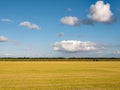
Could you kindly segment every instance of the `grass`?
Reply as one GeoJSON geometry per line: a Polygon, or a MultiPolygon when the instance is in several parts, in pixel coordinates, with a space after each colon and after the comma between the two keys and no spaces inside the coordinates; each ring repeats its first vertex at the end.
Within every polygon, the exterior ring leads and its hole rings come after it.
{"type": "Polygon", "coordinates": [[[30,61],[26,62],[24,61],[20,62],[22,61],[13,62],[15,61],[1,61],[0,64],[0,90],[120,90],[120,61],[115,61],[117,62],[112,61],[108,62],[107,61],[95,62],[90,61],[86,62],[73,61],[69,62],[65,61],[42,61],[38,62],[30,61]]]}

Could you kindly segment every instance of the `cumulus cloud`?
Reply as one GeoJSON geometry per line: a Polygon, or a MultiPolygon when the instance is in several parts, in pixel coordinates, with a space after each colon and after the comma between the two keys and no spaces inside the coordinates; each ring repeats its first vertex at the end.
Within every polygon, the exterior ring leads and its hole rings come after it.
{"type": "Polygon", "coordinates": [[[12,20],[7,18],[2,18],[4,19],[0,19],[0,21],[5,22],[12,22],[12,20]]]}
{"type": "Polygon", "coordinates": [[[68,16],[61,18],[61,20],[60,20],[62,24],[72,26],[79,26],[80,24],[79,23],[79,19],[77,17],[73,16],[68,16]]]}
{"type": "Polygon", "coordinates": [[[4,36],[0,36],[0,42],[8,42],[10,40],[8,38],[4,36]]]}
{"type": "Polygon", "coordinates": [[[64,41],[56,42],[54,43],[54,47],[52,48],[56,51],[60,51],[69,52],[79,52],[88,51],[92,51],[97,50],[105,48],[104,47],[97,44],[95,42],[87,41],[84,42],[75,40],[62,40],[64,41]]]}
{"type": "Polygon", "coordinates": [[[109,3],[105,4],[104,5],[104,1],[97,1],[96,4],[91,5],[88,16],[89,19],[94,21],[97,22],[109,23],[113,21],[113,14],[111,10],[110,9],[110,4],[109,3]]]}
{"type": "Polygon", "coordinates": [[[19,25],[27,28],[35,30],[39,30],[40,28],[37,24],[33,24],[27,21],[23,21],[25,22],[21,22],[19,25]]]}
{"type": "Polygon", "coordinates": [[[9,42],[15,45],[18,45],[18,42],[11,40],[4,36],[0,36],[0,43],[5,42],[9,42]]]}

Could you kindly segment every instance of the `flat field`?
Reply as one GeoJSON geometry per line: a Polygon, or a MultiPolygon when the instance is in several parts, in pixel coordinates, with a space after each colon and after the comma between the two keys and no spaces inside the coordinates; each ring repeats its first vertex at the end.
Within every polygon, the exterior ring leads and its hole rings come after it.
{"type": "Polygon", "coordinates": [[[1,61],[0,64],[0,90],[120,90],[120,61],[100,61],[96,62],[90,61],[1,61]]]}

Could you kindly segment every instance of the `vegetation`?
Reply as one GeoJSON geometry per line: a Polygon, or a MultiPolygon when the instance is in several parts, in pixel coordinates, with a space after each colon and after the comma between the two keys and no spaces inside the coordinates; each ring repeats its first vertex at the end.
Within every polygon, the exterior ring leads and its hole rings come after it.
{"type": "Polygon", "coordinates": [[[66,58],[62,57],[56,58],[30,58],[26,57],[22,58],[14,58],[10,57],[12,58],[9,57],[7,58],[0,58],[0,61],[120,61],[120,58],[73,58],[75,57],[71,58],[66,58]]]}
{"type": "Polygon", "coordinates": [[[74,61],[70,62],[66,61],[62,62],[63,61],[46,61],[36,62],[30,61],[28,62],[22,61],[15,59],[18,62],[8,61],[4,61],[0,62],[0,90],[120,90],[120,61],[115,61],[117,62],[111,61],[109,62],[105,61],[100,62],[80,61],[82,62],[74,61]]]}

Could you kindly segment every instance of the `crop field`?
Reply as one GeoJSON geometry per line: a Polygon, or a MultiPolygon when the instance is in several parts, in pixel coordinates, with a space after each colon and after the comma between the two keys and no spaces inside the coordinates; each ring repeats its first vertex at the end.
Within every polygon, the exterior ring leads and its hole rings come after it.
{"type": "Polygon", "coordinates": [[[91,61],[0,61],[0,90],[120,90],[120,61],[101,61],[97,62],[91,61]]]}

